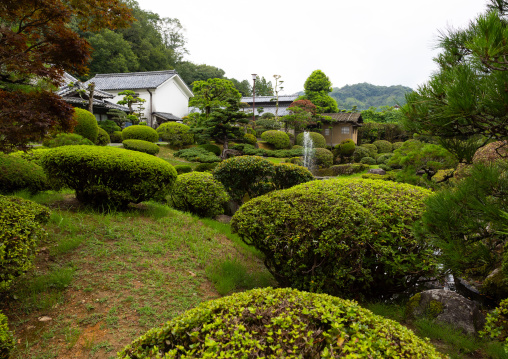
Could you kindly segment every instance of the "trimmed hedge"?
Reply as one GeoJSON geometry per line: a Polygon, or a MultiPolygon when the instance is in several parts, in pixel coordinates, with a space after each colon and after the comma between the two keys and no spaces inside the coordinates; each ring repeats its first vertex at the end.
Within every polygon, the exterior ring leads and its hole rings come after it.
{"type": "Polygon", "coordinates": [[[11,353],[15,346],[15,342],[13,334],[9,329],[8,324],[8,320],[6,316],[0,311],[0,359],[8,359],[11,353]]]}
{"type": "Polygon", "coordinates": [[[376,159],[376,163],[379,164],[384,164],[386,165],[388,161],[392,156],[393,158],[393,153],[381,153],[376,159]]]}
{"type": "Polygon", "coordinates": [[[362,147],[366,149],[369,153],[369,155],[368,157],[376,158],[378,154],[378,152],[377,147],[373,144],[363,144],[359,147],[362,147]]]}
{"type": "Polygon", "coordinates": [[[378,154],[387,153],[388,153],[392,152],[393,148],[393,144],[388,141],[384,140],[376,140],[378,141],[374,141],[372,144],[376,146],[378,154]]]}
{"type": "Polygon", "coordinates": [[[159,158],[144,153],[111,147],[67,146],[53,149],[42,160],[44,169],[50,176],[61,180],[69,187],[76,190],[76,197],[82,202],[97,206],[126,207],[130,202],[137,203],[157,197],[162,197],[168,192],[177,176],[176,170],[167,162],[159,158]]]}
{"type": "Polygon", "coordinates": [[[191,131],[189,126],[180,123],[174,122],[166,122],[161,124],[157,129],[158,136],[164,141],[168,142],[170,146],[175,147],[180,147],[193,144],[194,142],[194,135],[191,131]]]}
{"type": "Polygon", "coordinates": [[[80,135],[75,133],[59,133],[53,138],[48,138],[43,141],[43,146],[50,148],[61,147],[59,146],[78,145],[94,145],[94,143],[80,135]]]}
{"type": "Polygon", "coordinates": [[[238,233],[244,242],[255,247],[265,254],[265,265],[282,286],[290,286],[298,289],[343,296],[377,298],[402,292],[434,274],[436,267],[434,249],[429,244],[416,240],[412,234],[411,227],[425,209],[424,200],[432,192],[419,187],[399,183],[358,179],[332,179],[305,183],[286,190],[275,191],[253,199],[243,205],[232,218],[231,225],[234,232],[238,233]]]}
{"type": "Polygon", "coordinates": [[[90,112],[86,110],[78,108],[74,108],[74,119],[78,122],[74,129],[74,133],[80,135],[94,143],[97,141],[98,131],[99,127],[96,119],[94,115],[90,112]]]}
{"type": "Polygon", "coordinates": [[[360,162],[360,163],[370,165],[374,165],[376,164],[376,160],[374,158],[370,157],[363,157],[360,162]]]}
{"type": "Polygon", "coordinates": [[[118,354],[118,358],[191,358],[281,358],[408,358],[443,359],[448,357],[438,352],[426,341],[418,337],[410,330],[396,322],[376,315],[361,307],[357,303],[323,294],[308,293],[289,288],[278,289],[264,288],[235,294],[203,303],[166,323],[162,327],[152,329],[129,345],[118,354]]]}
{"type": "Polygon", "coordinates": [[[142,140],[154,143],[159,141],[159,134],[152,128],[148,126],[140,125],[133,125],[128,127],[127,127],[122,130],[122,139],[124,140],[133,139],[142,140]]]}
{"type": "Polygon", "coordinates": [[[148,141],[131,139],[129,140],[124,140],[122,143],[125,149],[130,150],[146,153],[152,155],[156,155],[158,154],[160,149],[158,145],[148,141]]]}
{"type": "Polygon", "coordinates": [[[202,144],[197,147],[199,147],[205,149],[205,150],[214,154],[217,156],[220,156],[222,151],[221,150],[219,146],[212,144],[202,144]]]}
{"type": "Polygon", "coordinates": [[[120,131],[114,131],[114,132],[110,134],[110,139],[111,143],[122,143],[123,139],[122,136],[122,132],[120,131]]]}
{"type": "Polygon", "coordinates": [[[314,180],[314,177],[310,171],[306,168],[295,164],[289,163],[280,163],[274,165],[275,172],[271,179],[275,189],[286,189],[302,183],[308,182],[314,180]]]}
{"type": "Polygon", "coordinates": [[[8,155],[12,156],[17,157],[39,165],[41,165],[41,158],[51,149],[43,148],[35,148],[26,152],[22,151],[13,152],[8,155]]]}
{"type": "Polygon", "coordinates": [[[26,189],[32,193],[36,193],[48,188],[47,178],[41,166],[40,166],[34,162],[27,161],[21,157],[9,155],[0,154],[0,193],[7,194],[20,190],[26,189]]]}
{"type": "Polygon", "coordinates": [[[199,162],[206,163],[215,162],[219,162],[222,160],[213,153],[208,151],[204,148],[200,147],[191,147],[193,148],[184,149],[177,151],[172,155],[175,157],[179,157],[191,162],[199,162]]]}
{"type": "Polygon", "coordinates": [[[187,165],[175,165],[174,167],[177,172],[178,175],[186,173],[189,173],[193,171],[191,166],[187,165]]]}
{"type": "Polygon", "coordinates": [[[324,148],[315,148],[313,151],[313,157],[315,165],[325,168],[329,167],[333,165],[333,153],[330,151],[324,148]]]}
{"type": "Polygon", "coordinates": [[[281,122],[277,122],[274,118],[261,118],[257,120],[256,119],[255,124],[256,128],[263,128],[267,130],[279,130],[282,126],[281,122]]]}
{"type": "Polygon", "coordinates": [[[210,163],[201,163],[197,165],[194,169],[195,172],[199,172],[212,171],[218,164],[218,162],[212,162],[210,163]]]}
{"type": "Polygon", "coordinates": [[[110,134],[116,131],[120,131],[121,133],[121,128],[115,122],[111,120],[106,120],[104,121],[100,121],[98,122],[98,126],[103,129],[109,134],[110,134]]]}
{"type": "Polygon", "coordinates": [[[337,154],[335,155],[339,155],[343,157],[349,157],[353,155],[355,151],[356,146],[353,140],[352,139],[348,139],[343,141],[339,144],[335,146],[336,151],[337,149],[337,154]]]}
{"type": "Polygon", "coordinates": [[[244,136],[244,142],[251,145],[255,145],[257,143],[257,139],[255,135],[249,133],[245,133],[244,136]]]}
{"type": "Polygon", "coordinates": [[[354,162],[360,162],[362,158],[367,157],[369,157],[370,153],[370,151],[366,148],[361,146],[357,146],[353,154],[353,158],[354,162]]]}
{"type": "Polygon", "coordinates": [[[110,137],[108,133],[103,128],[99,127],[98,131],[98,135],[97,140],[95,143],[95,144],[100,146],[104,146],[108,145],[111,141],[110,142],[110,137]]]}
{"type": "Polygon", "coordinates": [[[9,197],[0,195],[0,228],[3,228],[0,232],[0,291],[4,291],[9,288],[15,278],[32,268],[36,253],[38,243],[47,237],[47,233],[40,225],[48,222],[50,213],[47,208],[28,200],[15,197],[9,197]]]}
{"type": "Polygon", "coordinates": [[[290,141],[289,137],[286,132],[275,130],[271,130],[262,133],[261,138],[268,143],[273,145],[275,149],[288,149],[290,146],[290,141]]]}
{"type": "Polygon", "coordinates": [[[193,172],[180,175],[177,178],[171,194],[171,198],[173,207],[179,210],[190,212],[202,217],[214,217],[224,213],[224,207],[230,199],[222,184],[214,179],[213,175],[207,172],[193,172]]]}
{"type": "Polygon", "coordinates": [[[403,142],[395,142],[393,143],[392,144],[392,150],[394,151],[399,148],[405,143],[403,142]]]}
{"type": "MultiPolygon", "coordinates": [[[[310,136],[313,142],[313,148],[326,148],[326,141],[324,137],[324,136],[319,133],[313,132],[309,132],[310,136]]],[[[296,144],[302,146],[303,146],[304,132],[297,134],[296,140],[296,144]]]]}
{"type": "Polygon", "coordinates": [[[317,175],[322,176],[329,176],[350,175],[362,172],[371,167],[363,164],[343,164],[341,165],[334,165],[330,167],[325,169],[321,169],[317,170],[317,175]]]}

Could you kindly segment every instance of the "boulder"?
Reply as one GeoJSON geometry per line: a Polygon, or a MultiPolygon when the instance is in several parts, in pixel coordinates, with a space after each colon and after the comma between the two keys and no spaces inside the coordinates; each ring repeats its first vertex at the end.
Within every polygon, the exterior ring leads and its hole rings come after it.
{"type": "Polygon", "coordinates": [[[467,334],[476,335],[478,331],[482,329],[485,323],[485,316],[480,312],[480,307],[477,303],[470,300],[455,292],[442,289],[434,289],[419,293],[412,297],[407,304],[405,314],[407,318],[412,318],[425,317],[432,318],[437,322],[449,325],[461,330],[467,334]]]}
{"type": "Polygon", "coordinates": [[[369,169],[367,173],[381,175],[385,175],[386,173],[386,171],[380,168],[376,168],[372,169],[369,169]]]}

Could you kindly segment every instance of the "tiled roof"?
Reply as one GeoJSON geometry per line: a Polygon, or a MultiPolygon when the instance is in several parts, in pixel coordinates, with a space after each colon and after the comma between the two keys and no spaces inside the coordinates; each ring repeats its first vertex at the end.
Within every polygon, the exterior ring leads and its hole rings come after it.
{"type": "Polygon", "coordinates": [[[182,121],[182,119],[170,113],[160,112],[153,112],[155,113],[151,113],[155,116],[161,118],[165,120],[172,121],[182,121]]]}
{"type": "MultiPolygon", "coordinates": [[[[276,103],[276,97],[274,96],[256,96],[255,99],[256,104],[259,103],[276,103]]],[[[288,102],[289,104],[296,100],[297,96],[299,95],[280,95],[279,98],[279,104],[282,102],[288,102]]],[[[251,104],[253,103],[253,98],[254,97],[251,96],[247,97],[243,97],[239,102],[243,102],[251,104]]]]}
{"type": "Polygon", "coordinates": [[[98,74],[93,78],[87,81],[85,85],[91,82],[96,82],[96,89],[103,90],[126,90],[156,88],[169,79],[176,75],[175,70],[166,70],[164,71],[138,72],[132,73],[122,73],[102,74],[98,74]]]}
{"type": "MultiPolygon", "coordinates": [[[[108,101],[94,98],[93,103],[93,105],[100,108],[113,109],[117,109],[126,112],[130,112],[129,108],[124,106],[119,105],[108,101]]],[[[63,98],[67,103],[74,104],[78,104],[82,105],[84,104],[88,105],[88,101],[78,97],[65,97],[63,98]]]]}
{"type": "Polygon", "coordinates": [[[363,123],[363,118],[361,117],[361,113],[351,113],[342,112],[338,113],[324,113],[321,115],[330,117],[336,122],[359,123],[363,123]]]}

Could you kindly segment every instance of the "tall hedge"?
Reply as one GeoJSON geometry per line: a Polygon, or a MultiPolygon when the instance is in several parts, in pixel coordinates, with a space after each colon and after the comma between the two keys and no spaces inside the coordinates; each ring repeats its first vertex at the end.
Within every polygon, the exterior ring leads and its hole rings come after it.
{"type": "Polygon", "coordinates": [[[77,124],[74,129],[74,133],[78,134],[89,140],[93,143],[97,142],[98,131],[99,127],[96,119],[94,115],[90,112],[86,110],[78,108],[74,108],[74,117],[77,122],[77,124]]]}
{"type": "Polygon", "coordinates": [[[122,130],[122,139],[124,140],[133,139],[142,140],[150,142],[158,142],[159,136],[157,132],[152,128],[148,126],[144,125],[132,125],[122,130]]]}
{"type": "Polygon", "coordinates": [[[189,126],[180,123],[174,122],[167,122],[162,124],[157,128],[157,132],[159,136],[163,141],[167,141],[171,147],[180,147],[193,144],[194,142],[194,135],[191,131],[189,126]]]}
{"type": "Polygon", "coordinates": [[[283,286],[289,286],[299,289],[350,297],[363,296],[372,298],[403,292],[425,278],[431,277],[435,269],[434,249],[426,242],[417,240],[412,236],[411,227],[421,215],[425,207],[423,201],[431,192],[422,188],[399,183],[357,179],[333,179],[305,183],[286,190],[275,191],[253,199],[243,205],[235,214],[231,222],[232,228],[247,243],[254,246],[265,254],[265,266],[283,286]]]}
{"type": "Polygon", "coordinates": [[[32,193],[35,193],[47,189],[48,184],[46,176],[41,166],[33,162],[24,159],[24,158],[12,155],[0,154],[0,193],[8,194],[20,190],[26,189],[32,193]]]}
{"type": "MultiPolygon", "coordinates": [[[[326,141],[323,135],[320,134],[315,132],[310,132],[309,135],[313,142],[313,148],[326,148],[326,141]]],[[[296,144],[302,146],[303,146],[304,138],[304,132],[301,133],[296,136],[296,144]]]]}
{"type": "Polygon", "coordinates": [[[129,345],[118,354],[119,359],[160,357],[169,358],[360,358],[402,358],[443,359],[448,357],[438,352],[425,340],[418,337],[410,330],[396,322],[376,315],[361,307],[357,303],[323,294],[307,293],[288,288],[279,289],[265,288],[235,294],[203,303],[166,323],[162,327],[152,329],[129,345]]]}
{"type": "Polygon", "coordinates": [[[76,197],[82,202],[97,206],[125,207],[131,202],[138,203],[149,199],[167,194],[177,176],[176,170],[168,162],[148,154],[111,147],[67,146],[54,149],[43,157],[43,167],[50,177],[54,177],[64,182],[69,187],[76,190],[76,197]]]}
{"type": "Polygon", "coordinates": [[[286,132],[274,130],[269,130],[271,131],[266,131],[262,133],[261,138],[268,143],[273,145],[275,149],[285,149],[290,148],[290,141],[289,137],[286,132]]]}

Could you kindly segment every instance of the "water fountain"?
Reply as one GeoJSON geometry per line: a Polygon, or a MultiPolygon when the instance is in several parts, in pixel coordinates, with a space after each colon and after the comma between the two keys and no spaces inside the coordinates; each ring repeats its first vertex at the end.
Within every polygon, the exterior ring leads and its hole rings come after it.
{"type": "Polygon", "coordinates": [[[304,157],[303,164],[307,169],[311,170],[312,165],[313,161],[313,142],[309,132],[305,130],[303,138],[303,146],[304,148],[303,153],[304,157]]]}

